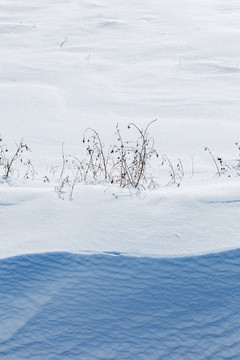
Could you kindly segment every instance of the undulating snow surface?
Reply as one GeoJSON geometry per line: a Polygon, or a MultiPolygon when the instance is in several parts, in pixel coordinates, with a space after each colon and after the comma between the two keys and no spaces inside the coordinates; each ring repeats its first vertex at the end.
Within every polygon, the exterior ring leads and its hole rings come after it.
{"type": "MultiPolygon", "coordinates": [[[[124,253],[146,255],[191,255],[239,247],[239,176],[217,179],[215,164],[203,147],[208,146],[216,157],[220,156],[229,161],[236,160],[239,155],[235,145],[240,132],[239,109],[240,51],[238,46],[240,38],[239,21],[240,9],[238,1],[212,0],[113,1],[42,0],[38,1],[22,0],[2,0],[0,12],[0,115],[0,132],[11,153],[22,137],[32,151],[30,156],[38,174],[34,180],[24,185],[20,180],[14,180],[12,185],[0,184],[1,257],[41,251],[120,251],[124,253]],[[76,186],[73,202],[59,200],[54,192],[59,171],[47,186],[42,179],[53,166],[61,166],[61,146],[65,141],[65,153],[81,157],[84,153],[82,141],[83,132],[89,126],[99,131],[106,147],[114,142],[115,126],[118,122],[125,139],[132,138],[126,124],[132,121],[143,127],[156,117],[159,121],[154,123],[150,131],[155,139],[155,146],[160,154],[167,154],[174,164],[181,157],[185,175],[180,189],[165,189],[166,179],[160,177],[161,189],[156,192],[130,196],[127,191],[116,199],[111,194],[119,194],[119,189],[105,186],[76,186]]],[[[160,159],[153,171],[158,174],[160,159]]]]}
{"type": "Polygon", "coordinates": [[[239,154],[234,142],[239,141],[240,127],[239,85],[240,79],[240,8],[238,0],[113,0],[0,0],[0,133],[11,154],[22,137],[32,151],[26,155],[31,158],[37,173],[34,180],[25,181],[21,178],[0,179],[0,357],[4,360],[27,359],[81,360],[192,359],[240,359],[239,294],[240,227],[239,216],[240,199],[239,154]],[[155,161],[152,174],[158,176],[161,187],[154,191],[126,190],[107,184],[76,184],[72,202],[66,192],[60,199],[55,191],[61,169],[62,145],[64,141],[64,152],[81,158],[85,154],[81,137],[87,127],[97,129],[106,147],[114,142],[117,122],[125,140],[136,136],[126,128],[130,121],[142,127],[157,118],[150,130],[159,154],[166,154],[175,165],[180,157],[184,170],[184,177],[180,187],[164,187],[168,180],[168,169],[161,170],[160,161],[155,161]],[[235,170],[217,177],[215,163],[204,147],[209,147],[213,155],[235,165],[235,170]],[[51,183],[42,182],[46,174],[51,183]],[[198,258],[193,255],[212,253],[198,258]],[[231,249],[235,251],[216,254],[231,249]]]}
{"type": "Polygon", "coordinates": [[[5,360],[53,360],[66,360],[70,359],[99,360],[159,359],[164,360],[181,359],[204,360],[239,359],[240,349],[240,294],[239,290],[240,272],[240,250],[197,257],[165,259],[138,258],[106,254],[89,256],[58,253],[23,256],[0,261],[0,359],[5,360]]]}

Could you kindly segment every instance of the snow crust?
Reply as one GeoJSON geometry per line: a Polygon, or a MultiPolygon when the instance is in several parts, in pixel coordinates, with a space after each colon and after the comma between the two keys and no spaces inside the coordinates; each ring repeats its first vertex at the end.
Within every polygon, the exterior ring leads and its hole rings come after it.
{"type": "Polygon", "coordinates": [[[0,184],[0,221],[1,229],[0,258],[29,253],[51,251],[90,252],[117,251],[129,255],[174,256],[201,254],[239,247],[239,178],[217,178],[215,167],[209,155],[204,152],[204,147],[209,146],[214,154],[231,160],[239,157],[234,145],[240,133],[239,108],[239,7],[237,1],[207,0],[116,1],[110,3],[106,1],[44,0],[34,2],[27,0],[3,0],[0,11],[0,92],[1,136],[13,150],[15,142],[23,138],[32,150],[31,157],[38,174],[36,180],[25,184],[17,180],[10,186],[5,183],[0,184]],[[127,137],[127,123],[134,121],[142,127],[155,118],[159,119],[152,130],[159,153],[165,153],[174,161],[181,157],[187,176],[179,189],[164,188],[143,194],[130,194],[111,187],[78,185],[73,201],[59,199],[53,191],[55,184],[46,185],[41,182],[47,167],[61,164],[61,145],[64,140],[66,153],[80,155],[82,151],[81,142],[83,132],[88,125],[99,131],[106,144],[111,144],[117,122],[127,137]],[[192,157],[194,161],[195,173],[191,178],[192,157]]]}

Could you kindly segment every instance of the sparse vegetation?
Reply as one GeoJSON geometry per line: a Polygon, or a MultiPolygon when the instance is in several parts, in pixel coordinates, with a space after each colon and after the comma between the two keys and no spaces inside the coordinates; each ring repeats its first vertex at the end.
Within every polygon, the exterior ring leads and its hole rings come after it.
{"type": "MultiPolygon", "coordinates": [[[[217,173],[219,177],[222,175],[227,174],[229,178],[230,177],[234,175],[240,176],[240,168],[239,163],[240,165],[239,159],[234,161],[234,160],[230,162],[225,160],[221,157],[219,157],[215,158],[212,153],[208,147],[205,147],[205,151],[207,151],[210,155],[214,163],[217,170],[217,173]]],[[[237,146],[238,152],[240,149],[240,145],[236,141],[235,145],[237,146]]]]}
{"type": "Polygon", "coordinates": [[[207,151],[211,157],[216,167],[218,175],[219,176],[221,175],[219,167],[217,162],[214,156],[208,147],[205,147],[205,151],[207,151]]]}
{"type": "Polygon", "coordinates": [[[3,143],[2,137],[0,137],[0,169],[2,177],[6,179],[16,176],[19,177],[20,175],[20,171],[24,168],[23,178],[27,179],[31,178],[34,179],[36,172],[30,159],[26,159],[26,153],[31,151],[27,144],[24,144],[22,139],[19,144],[16,144],[16,149],[13,153],[9,152],[8,146],[3,143]]]}
{"type": "MultiPolygon", "coordinates": [[[[152,120],[143,130],[133,122],[128,125],[128,130],[134,131],[131,135],[135,136],[135,140],[125,140],[121,132],[119,125],[117,124],[113,143],[107,147],[103,142],[98,132],[92,128],[87,128],[83,135],[82,142],[85,147],[85,157],[82,159],[75,155],[71,154],[66,155],[64,151],[64,142],[62,145],[62,162],[61,166],[49,166],[43,179],[45,183],[55,182],[55,190],[62,199],[66,194],[72,199],[76,184],[81,182],[90,183],[102,183],[112,185],[117,185],[122,188],[143,190],[150,189],[155,189],[164,186],[174,185],[179,187],[185,175],[183,164],[180,157],[174,164],[166,154],[159,155],[159,152],[155,148],[155,142],[149,131],[151,127],[157,120],[152,120]],[[159,172],[155,178],[154,173],[157,168],[164,168],[166,166],[168,170],[167,181],[163,183],[166,179],[160,183],[160,179],[159,172]]],[[[30,159],[26,158],[26,154],[32,150],[22,140],[16,145],[16,151],[9,151],[8,147],[3,141],[2,137],[0,137],[0,175],[3,179],[7,179],[15,177],[21,177],[25,179],[34,179],[36,172],[30,159]]],[[[217,171],[217,175],[220,176],[226,173],[229,177],[233,175],[240,175],[240,171],[239,160],[229,163],[225,161],[222,157],[215,157],[209,148],[205,146],[205,151],[209,154],[217,171]]],[[[194,174],[194,165],[192,156],[192,171],[191,178],[194,174]]],[[[239,152],[240,148],[239,143],[235,143],[239,152]]]]}
{"type": "Polygon", "coordinates": [[[77,157],[73,155],[65,155],[64,150],[64,143],[62,146],[62,164],[58,184],[55,189],[61,198],[68,191],[71,199],[76,184],[79,182],[95,182],[93,183],[103,182],[114,185],[118,185],[123,188],[128,188],[153,189],[160,186],[158,182],[152,175],[152,160],[160,166],[168,165],[170,179],[165,185],[175,185],[179,186],[184,176],[184,171],[182,162],[179,158],[176,167],[165,154],[160,157],[154,145],[154,139],[149,133],[150,126],[157,120],[153,120],[143,130],[134,123],[128,124],[128,129],[134,130],[136,134],[134,141],[124,140],[118,124],[116,125],[115,138],[115,142],[108,147],[105,147],[98,132],[94,129],[88,127],[84,132],[82,141],[86,148],[86,154],[85,158],[81,160],[77,157]]]}

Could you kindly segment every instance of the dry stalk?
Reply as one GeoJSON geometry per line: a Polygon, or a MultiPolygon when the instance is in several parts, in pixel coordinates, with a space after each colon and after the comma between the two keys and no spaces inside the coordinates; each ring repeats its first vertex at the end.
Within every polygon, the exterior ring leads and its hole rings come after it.
{"type": "Polygon", "coordinates": [[[207,147],[205,147],[205,151],[207,151],[210,155],[216,167],[219,178],[221,175],[220,170],[216,160],[213,155],[209,148],[207,147]]]}

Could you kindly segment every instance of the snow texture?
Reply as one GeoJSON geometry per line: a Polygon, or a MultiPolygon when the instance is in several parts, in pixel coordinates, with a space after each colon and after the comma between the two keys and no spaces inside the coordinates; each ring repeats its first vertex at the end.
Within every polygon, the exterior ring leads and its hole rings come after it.
{"type": "MultiPolygon", "coordinates": [[[[105,0],[68,0],[40,0],[36,1],[24,0],[2,0],[0,12],[0,89],[1,93],[0,104],[1,123],[0,132],[6,144],[13,150],[16,142],[23,138],[32,151],[31,158],[37,172],[39,182],[43,180],[47,168],[61,164],[61,144],[65,141],[65,153],[82,157],[82,136],[85,129],[91,127],[98,130],[106,146],[113,143],[115,128],[117,122],[126,140],[130,136],[126,126],[131,121],[143,127],[153,119],[158,118],[152,129],[156,147],[160,154],[166,153],[174,163],[179,157],[183,163],[185,174],[184,183],[186,187],[194,185],[196,194],[202,191],[201,182],[210,183],[206,193],[216,192],[218,188],[215,166],[210,156],[203,149],[207,145],[215,156],[221,156],[228,160],[236,159],[239,155],[234,144],[240,132],[239,82],[240,78],[239,20],[240,10],[238,1],[209,0],[148,0],[117,0],[111,3],[105,0]],[[194,164],[194,176],[192,176],[192,160],[194,164]]],[[[153,201],[152,212],[158,212],[157,201],[153,201]]],[[[17,199],[5,199],[7,203],[17,203],[17,199]]],[[[28,213],[32,213],[32,202],[28,203],[28,213]]],[[[26,216],[25,228],[32,227],[26,216]]],[[[231,221],[226,207],[226,222],[231,221]]],[[[165,203],[165,209],[171,208],[171,204],[165,203]]],[[[36,189],[35,183],[28,186],[36,189]]],[[[40,196],[37,190],[33,197],[40,196]]],[[[46,188],[43,183],[37,187],[46,188]]],[[[231,190],[231,180],[227,182],[231,190]]],[[[0,186],[1,196],[5,197],[0,186]]],[[[205,233],[199,234],[206,239],[205,233]]],[[[171,217],[178,216],[172,212],[171,217]]],[[[221,249],[217,243],[216,250],[221,249]]],[[[52,199],[46,199],[47,204],[52,199]]],[[[237,192],[235,200],[239,198],[237,192]]],[[[51,189],[55,186],[53,181],[51,189]]],[[[206,220],[202,218],[203,225],[206,220]]]]}
{"type": "Polygon", "coordinates": [[[159,119],[158,125],[154,126],[155,143],[161,153],[166,153],[173,160],[180,157],[186,168],[191,168],[191,156],[194,155],[196,174],[214,170],[211,161],[203,150],[206,145],[217,155],[231,158],[237,155],[234,150],[234,144],[240,131],[239,86],[240,71],[239,54],[239,20],[240,10],[238,1],[214,0],[148,0],[118,0],[111,2],[104,0],[68,0],[38,0],[33,3],[29,0],[2,0],[0,12],[0,92],[1,134],[9,145],[23,138],[32,149],[32,157],[38,172],[45,175],[46,166],[53,166],[61,156],[61,143],[65,142],[66,152],[79,155],[83,131],[89,126],[96,128],[109,145],[113,136],[117,121],[123,132],[131,120],[143,126],[155,118],[159,119]]]}
{"type": "MultiPolygon", "coordinates": [[[[240,79],[240,8],[238,0],[113,0],[1,0],[0,15],[0,132],[11,153],[22,137],[31,150],[31,159],[38,174],[33,182],[16,179],[0,180],[0,360],[158,360],[203,360],[240,359],[239,262],[240,258],[239,177],[234,174],[218,177],[211,156],[203,150],[207,145],[216,157],[239,164],[239,152],[234,144],[239,141],[240,127],[239,85],[240,79]],[[152,131],[159,154],[167,154],[174,164],[180,158],[183,164],[185,176],[180,188],[165,188],[165,178],[161,179],[162,187],[155,191],[131,191],[100,184],[77,184],[72,202],[66,195],[62,201],[54,191],[58,176],[53,177],[50,184],[43,183],[43,178],[51,167],[61,166],[61,151],[63,141],[65,153],[82,157],[85,153],[82,146],[82,136],[85,129],[91,127],[99,131],[105,145],[112,145],[117,122],[125,140],[132,136],[126,127],[130,121],[142,127],[157,118],[152,131]]],[[[156,173],[161,164],[156,163],[156,173]]]]}
{"type": "Polygon", "coordinates": [[[79,186],[72,201],[59,199],[57,195],[53,190],[51,184],[43,188],[34,187],[30,185],[11,187],[4,183],[0,188],[1,199],[0,214],[1,237],[0,246],[0,258],[24,254],[63,251],[82,253],[101,253],[107,251],[116,251],[128,255],[157,257],[170,256],[182,256],[228,250],[240,247],[239,201],[239,179],[228,181],[220,178],[217,182],[214,178],[212,183],[183,186],[179,189],[165,188],[150,192],[122,191],[115,187],[83,185],[79,186]]]}
{"type": "Polygon", "coordinates": [[[0,260],[0,360],[24,359],[39,360],[63,360],[78,359],[90,360],[168,359],[201,360],[239,359],[240,349],[240,265],[240,250],[189,258],[156,259],[127,257],[118,254],[84,255],[57,253],[24,256],[0,260]]]}

